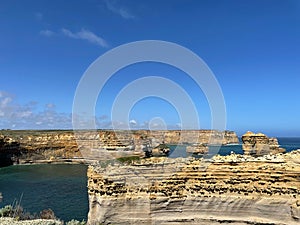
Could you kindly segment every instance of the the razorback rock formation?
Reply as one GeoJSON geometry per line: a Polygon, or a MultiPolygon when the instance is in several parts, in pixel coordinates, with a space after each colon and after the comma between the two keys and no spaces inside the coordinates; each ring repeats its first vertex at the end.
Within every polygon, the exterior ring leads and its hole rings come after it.
{"type": "Polygon", "coordinates": [[[282,153],[285,152],[285,148],[280,148],[277,138],[270,138],[265,135],[266,134],[258,133],[256,134],[252,132],[248,131],[247,133],[242,136],[243,148],[244,154],[247,155],[251,155],[258,156],[270,154],[282,153]]]}
{"type": "Polygon", "coordinates": [[[145,153],[148,148],[154,148],[163,143],[168,144],[223,144],[238,143],[237,135],[231,131],[199,130],[188,130],[178,131],[174,130],[168,131],[151,131],[147,130],[125,131],[102,130],[96,131],[79,131],[75,133],[72,131],[58,131],[54,130],[44,131],[24,131],[2,130],[0,133],[0,166],[10,165],[13,163],[31,162],[39,160],[50,160],[79,158],[84,157],[84,159],[97,159],[105,156],[103,154],[109,154],[113,158],[126,155],[140,155],[145,153]],[[100,150],[106,151],[102,154],[100,150]]]}
{"type": "Polygon", "coordinates": [[[88,191],[90,208],[88,218],[88,225],[105,224],[144,224],[148,225],[173,224],[231,224],[235,225],[252,224],[293,225],[300,224],[300,150],[289,153],[256,157],[232,154],[224,157],[216,156],[211,160],[188,158],[151,158],[133,162],[127,165],[117,164],[96,164],[88,168],[88,191]]]}

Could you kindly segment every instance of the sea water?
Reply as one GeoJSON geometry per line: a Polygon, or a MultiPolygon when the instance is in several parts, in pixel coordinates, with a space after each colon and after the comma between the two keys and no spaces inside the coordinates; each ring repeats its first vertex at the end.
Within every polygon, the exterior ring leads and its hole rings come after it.
{"type": "Polygon", "coordinates": [[[0,168],[0,192],[2,192],[3,200],[0,204],[1,207],[18,201],[23,208],[28,212],[32,213],[36,212],[38,213],[44,209],[52,209],[57,217],[65,221],[76,219],[78,220],[87,219],[88,207],[87,184],[87,165],[70,165],[44,164],[42,165],[18,165],[0,168]]]}
{"type": "MultiPolygon", "coordinates": [[[[20,203],[28,212],[40,212],[41,210],[50,208],[55,212],[56,216],[65,221],[71,220],[73,218],[78,220],[87,219],[88,207],[87,184],[87,166],[83,165],[65,165],[46,164],[42,165],[19,165],[1,168],[0,169],[0,192],[2,192],[3,200],[0,204],[0,208],[8,204],[13,204],[16,200],[22,202],[20,203]]],[[[279,144],[289,152],[296,149],[300,149],[300,138],[278,138],[279,144]]],[[[230,154],[232,151],[238,154],[243,154],[241,143],[234,145],[221,146],[217,154],[224,155],[230,154]]],[[[171,157],[186,157],[185,146],[171,146],[171,157]]],[[[216,146],[210,146],[211,150],[215,150],[216,146]]]]}

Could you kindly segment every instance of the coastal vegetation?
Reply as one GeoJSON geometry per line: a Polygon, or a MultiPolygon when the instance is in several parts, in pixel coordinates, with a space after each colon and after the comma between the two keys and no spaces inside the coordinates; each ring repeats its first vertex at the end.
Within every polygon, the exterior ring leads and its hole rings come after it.
{"type": "Polygon", "coordinates": [[[64,225],[86,225],[86,221],[84,220],[80,221],[76,220],[73,219],[67,222],[62,221],[58,218],[55,216],[54,212],[50,209],[45,209],[40,212],[41,213],[36,213],[32,214],[23,209],[19,204],[15,204],[17,205],[7,205],[0,209],[0,224],[2,224],[2,218],[5,221],[11,221],[13,225],[15,222],[30,221],[28,220],[33,221],[37,220],[40,222],[37,224],[47,225],[45,224],[57,225],[55,224],[64,225]],[[40,221],[40,220],[44,220],[44,223],[40,221]],[[5,220],[5,219],[9,218],[9,220],[5,220]],[[49,221],[53,221],[49,223],[48,224],[49,221]]]}
{"type": "MultiPolygon", "coordinates": [[[[169,157],[162,157],[161,151],[168,150],[173,154],[173,145],[165,144],[164,140],[153,141],[152,146],[157,146],[152,148],[153,157],[145,157],[130,148],[124,148],[113,139],[107,139],[106,146],[116,147],[121,154],[116,154],[115,150],[108,150],[112,157],[102,160],[95,160],[89,168],[88,177],[88,195],[90,202],[88,220],[100,225],[102,221],[118,224],[131,212],[133,218],[137,215],[144,215],[144,209],[151,209],[152,205],[158,209],[152,213],[158,217],[159,210],[168,204],[177,207],[182,207],[175,202],[183,199],[186,203],[196,205],[199,210],[199,221],[201,212],[207,210],[206,205],[199,203],[205,201],[209,206],[213,201],[220,208],[224,207],[222,198],[228,198],[228,202],[236,203],[237,199],[242,199],[245,203],[260,207],[273,204],[284,209],[291,206],[292,215],[287,216],[288,222],[295,222],[299,218],[299,191],[292,178],[298,176],[298,165],[299,150],[285,155],[276,138],[270,138],[263,134],[248,132],[242,137],[242,145],[236,145],[241,151],[237,154],[233,151],[222,156],[218,155],[207,161],[201,158],[183,156],[169,157]],[[93,200],[102,201],[110,205],[111,198],[116,199],[117,204],[113,209],[102,204],[101,211],[106,213],[104,218],[98,218],[98,214],[94,212],[93,200]],[[269,202],[269,196],[275,196],[275,200],[282,201],[281,196],[287,203],[277,203],[269,202]],[[117,211],[118,217],[108,213],[117,211]],[[131,205],[123,205],[124,199],[131,205]],[[256,198],[265,201],[262,205],[256,198]],[[136,211],[137,207],[141,209],[140,213],[136,211]],[[159,201],[167,201],[165,205],[159,201]],[[152,203],[151,208],[146,202],[152,203]],[[209,163],[209,168],[203,168],[209,163]],[[148,179],[139,179],[144,176],[148,179]]],[[[47,209],[35,214],[28,213],[17,203],[5,206],[0,211],[0,225],[7,225],[85,225],[86,221],[80,221],[83,217],[78,216],[78,212],[65,217],[59,213],[66,208],[65,201],[63,201],[63,210],[47,205],[30,211],[38,211],[45,207],[50,207],[54,210],[47,209]],[[53,210],[58,213],[59,218],[54,214],[53,210]]],[[[51,155],[56,159],[59,148],[62,152],[69,148],[73,148],[73,137],[65,134],[61,136],[52,136],[47,133],[46,137],[40,134],[36,137],[26,136],[31,139],[23,142],[22,147],[29,149],[26,155],[28,157],[43,155],[47,152],[57,152],[51,155]],[[62,146],[55,150],[52,145],[56,144],[62,146]],[[29,144],[36,139],[34,148],[29,144]]],[[[188,152],[187,146],[191,146],[191,153],[200,152],[206,144],[193,144],[186,143],[182,151],[188,152]]],[[[10,137],[2,136],[3,149],[9,151],[16,141],[10,137]]],[[[136,139],[133,146],[142,153],[147,138],[143,136],[143,141],[136,139]]],[[[253,211],[253,217],[257,215],[261,219],[268,220],[259,212],[253,211]]],[[[169,212],[174,213],[174,220],[182,215],[177,215],[173,208],[167,208],[169,212]]],[[[239,209],[233,208],[225,208],[233,211],[237,210],[244,211],[242,205],[239,209]]],[[[183,213],[189,213],[189,207],[182,208],[183,213]]],[[[270,212],[275,209],[266,206],[265,210],[270,212]]],[[[130,137],[124,137],[129,144],[130,137]]],[[[58,182],[65,185],[65,175],[62,182],[58,182]]],[[[235,146],[225,146],[232,150],[235,146]]],[[[50,159],[49,165],[56,161],[50,159]]],[[[83,212],[83,208],[79,206],[79,211],[83,212]]],[[[86,189],[86,182],[81,190],[86,189]]],[[[58,171],[64,171],[62,166],[58,171]]],[[[73,185],[68,191],[73,190],[73,185]]],[[[56,177],[61,173],[55,173],[56,177]]],[[[192,216],[196,215],[193,210],[192,216]]],[[[39,163],[39,160],[32,163],[39,163]]],[[[225,142],[230,142],[231,138],[225,142]]]]}
{"type": "Polygon", "coordinates": [[[120,157],[116,159],[117,161],[123,164],[132,164],[132,163],[140,160],[141,158],[138,156],[128,156],[124,157],[120,157]]]}
{"type": "Polygon", "coordinates": [[[0,217],[9,217],[13,218],[18,221],[21,220],[25,220],[42,219],[46,219],[57,220],[57,219],[54,213],[51,209],[46,209],[42,210],[39,214],[37,213],[31,214],[31,213],[26,211],[23,207],[16,203],[16,204],[11,205],[7,205],[0,209],[0,217]]]}
{"type": "MultiPolygon", "coordinates": [[[[216,144],[225,144],[239,143],[237,135],[231,131],[199,130],[188,130],[180,131],[183,137],[181,140],[177,130],[159,131],[139,130],[132,132],[104,130],[92,131],[84,130],[76,134],[72,131],[68,130],[27,130],[0,130],[0,167],[16,164],[49,163],[59,163],[71,162],[84,163],[87,158],[92,158],[99,157],[99,155],[94,156],[94,152],[90,149],[103,149],[108,150],[117,158],[121,157],[134,156],[138,154],[149,156],[168,156],[170,150],[168,146],[175,143],[176,145],[185,143],[192,144],[196,142],[207,143],[212,137],[216,144]],[[145,151],[145,146],[149,146],[149,151],[145,151]]],[[[121,163],[128,159],[120,159],[121,163]]]]}

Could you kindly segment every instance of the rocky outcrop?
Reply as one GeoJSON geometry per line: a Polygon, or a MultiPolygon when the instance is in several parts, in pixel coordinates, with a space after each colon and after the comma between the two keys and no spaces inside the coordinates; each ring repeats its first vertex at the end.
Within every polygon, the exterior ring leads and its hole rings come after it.
{"type": "Polygon", "coordinates": [[[23,163],[40,162],[44,161],[49,162],[57,160],[85,158],[87,160],[106,158],[112,157],[113,158],[131,155],[138,155],[143,156],[148,150],[151,151],[163,143],[168,144],[223,144],[238,143],[238,139],[235,133],[231,131],[198,130],[170,131],[151,131],[147,130],[125,131],[100,130],[96,132],[88,131],[79,131],[75,133],[72,131],[57,131],[53,130],[47,131],[22,131],[2,130],[0,133],[0,166],[10,165],[14,163],[23,163]]]}
{"type": "Polygon", "coordinates": [[[201,144],[193,144],[195,145],[190,145],[186,147],[186,151],[187,153],[196,154],[205,154],[209,152],[209,147],[207,145],[201,144]]]}
{"type": "Polygon", "coordinates": [[[151,152],[149,152],[150,154],[150,156],[168,156],[170,152],[170,148],[165,144],[163,143],[157,146],[158,147],[153,148],[151,152]]]}
{"type": "Polygon", "coordinates": [[[232,154],[226,157],[216,156],[211,160],[188,158],[179,158],[175,159],[165,158],[152,158],[136,161],[129,165],[117,164],[96,164],[88,168],[88,188],[90,208],[88,218],[88,224],[93,225],[100,223],[107,224],[222,224],[278,224],[295,225],[300,223],[300,150],[285,154],[281,154],[256,157],[232,154]]]}
{"type": "Polygon", "coordinates": [[[274,154],[286,152],[284,148],[280,148],[277,138],[270,138],[265,135],[266,134],[258,133],[256,134],[252,132],[248,131],[247,133],[242,136],[243,148],[244,154],[247,155],[253,155],[258,156],[270,154],[274,154]]]}

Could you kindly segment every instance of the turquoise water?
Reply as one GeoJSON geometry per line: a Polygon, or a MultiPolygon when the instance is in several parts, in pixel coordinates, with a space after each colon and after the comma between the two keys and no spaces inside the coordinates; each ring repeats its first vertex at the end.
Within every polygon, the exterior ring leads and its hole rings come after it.
{"type": "MultiPolygon", "coordinates": [[[[59,218],[65,221],[71,220],[73,218],[78,220],[87,219],[88,208],[87,183],[87,178],[86,174],[87,166],[83,165],[50,165],[46,164],[44,165],[20,165],[0,168],[0,191],[3,195],[3,201],[0,205],[2,207],[7,204],[12,204],[16,198],[18,201],[23,192],[21,204],[26,210],[32,213],[35,212],[39,212],[44,209],[51,208],[59,218]]],[[[300,138],[277,138],[282,147],[286,148],[288,152],[294,149],[300,149],[300,138]]],[[[222,155],[226,155],[233,151],[238,154],[242,154],[242,145],[234,145],[222,146],[219,152],[222,155]]],[[[179,146],[176,151],[171,154],[171,157],[186,157],[185,146],[179,146]]],[[[173,145],[171,150],[175,148],[173,145]]]]}
{"type": "Polygon", "coordinates": [[[0,168],[0,192],[2,192],[3,200],[0,204],[0,208],[8,204],[12,204],[15,199],[19,201],[22,195],[21,206],[27,211],[32,213],[42,211],[40,210],[51,208],[57,217],[65,221],[73,219],[79,219],[77,220],[87,219],[88,208],[87,183],[87,178],[86,174],[87,170],[87,166],[83,165],[50,165],[46,164],[44,165],[19,165],[0,168]]]}

